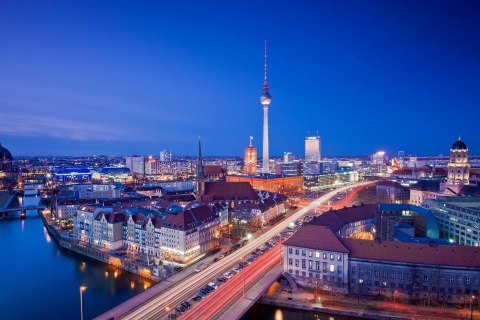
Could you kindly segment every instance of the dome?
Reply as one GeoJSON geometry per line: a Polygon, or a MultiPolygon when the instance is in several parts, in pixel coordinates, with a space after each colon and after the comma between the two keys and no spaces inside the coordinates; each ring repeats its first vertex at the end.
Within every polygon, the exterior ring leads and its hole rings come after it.
{"type": "Polygon", "coordinates": [[[0,160],[13,160],[13,158],[9,150],[3,147],[2,146],[0,142],[0,160]]]}
{"type": "Polygon", "coordinates": [[[271,97],[269,93],[267,92],[263,92],[260,98],[260,102],[265,105],[266,104],[268,105],[271,101],[271,97]]]}
{"type": "Polygon", "coordinates": [[[451,149],[454,150],[467,150],[466,144],[462,141],[460,140],[460,136],[459,139],[453,144],[451,149]]]}

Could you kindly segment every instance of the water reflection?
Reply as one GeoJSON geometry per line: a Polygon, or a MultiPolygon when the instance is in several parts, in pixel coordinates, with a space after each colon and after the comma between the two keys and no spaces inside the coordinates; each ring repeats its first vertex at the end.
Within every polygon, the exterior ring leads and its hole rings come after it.
{"type": "Polygon", "coordinates": [[[277,309],[275,313],[275,320],[283,320],[283,314],[281,310],[279,309],[277,309]]]}

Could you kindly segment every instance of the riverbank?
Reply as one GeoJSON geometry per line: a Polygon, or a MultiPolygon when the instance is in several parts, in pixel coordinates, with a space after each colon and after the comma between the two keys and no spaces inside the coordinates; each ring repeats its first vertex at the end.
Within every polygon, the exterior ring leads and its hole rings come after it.
{"type": "MultiPolygon", "coordinates": [[[[155,282],[160,282],[162,277],[154,275],[156,272],[153,267],[147,266],[143,263],[128,257],[127,255],[119,255],[119,253],[109,251],[91,246],[90,244],[82,243],[72,238],[67,230],[63,230],[55,226],[55,221],[51,219],[51,215],[49,211],[45,210],[40,216],[47,231],[58,243],[61,247],[74,252],[113,266],[155,282]]],[[[166,274],[164,278],[168,277],[166,274]]]]}
{"type": "Polygon", "coordinates": [[[480,319],[477,309],[473,310],[466,306],[465,308],[451,307],[445,307],[423,306],[364,297],[359,299],[352,296],[335,297],[319,292],[317,301],[314,301],[314,293],[305,291],[301,289],[296,293],[292,295],[289,285],[284,285],[277,282],[266,292],[264,296],[256,302],[262,304],[308,311],[334,314],[367,319],[392,320],[420,319],[425,320],[454,319],[480,319]]]}

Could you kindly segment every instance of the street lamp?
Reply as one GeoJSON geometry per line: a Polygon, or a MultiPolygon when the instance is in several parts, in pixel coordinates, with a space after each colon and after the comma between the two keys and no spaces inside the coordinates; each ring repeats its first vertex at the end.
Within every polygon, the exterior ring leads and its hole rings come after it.
{"type": "Polygon", "coordinates": [[[393,295],[394,305],[396,301],[396,295],[395,295],[397,291],[395,290],[394,289],[393,295]]]}
{"type": "Polygon", "coordinates": [[[475,301],[475,297],[473,294],[471,298],[471,302],[470,309],[471,309],[470,320],[473,320],[473,309],[475,301]]]}
{"type": "Polygon", "coordinates": [[[170,309],[167,305],[166,309],[165,309],[168,314],[168,318],[171,319],[170,309]]]}
{"type": "Polygon", "coordinates": [[[83,303],[82,299],[83,291],[84,291],[88,288],[85,286],[80,286],[80,290],[79,288],[80,294],[80,303],[81,311],[80,309],[81,313],[81,320],[83,320],[83,303]]]}

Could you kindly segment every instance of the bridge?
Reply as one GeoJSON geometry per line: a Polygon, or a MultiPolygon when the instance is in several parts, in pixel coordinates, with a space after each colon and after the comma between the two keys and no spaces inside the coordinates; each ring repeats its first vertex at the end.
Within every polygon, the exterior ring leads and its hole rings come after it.
{"type": "MultiPolygon", "coordinates": [[[[328,200],[339,192],[349,189],[355,186],[364,186],[375,182],[369,181],[343,187],[330,192],[317,199],[288,217],[262,234],[249,241],[247,245],[228,255],[224,258],[198,273],[193,272],[194,266],[189,267],[173,277],[161,282],[153,287],[97,317],[96,320],[111,319],[167,319],[171,311],[182,301],[190,301],[200,289],[206,286],[209,282],[214,281],[225,272],[230,270],[254,250],[284,230],[287,226],[328,200]]],[[[248,309],[278,277],[283,269],[283,245],[279,244],[263,254],[250,265],[243,269],[236,275],[188,311],[186,317],[194,312],[196,319],[222,319],[223,314],[230,314],[230,318],[223,319],[239,319],[248,309]],[[233,309],[229,311],[226,306],[233,309]]]]}

